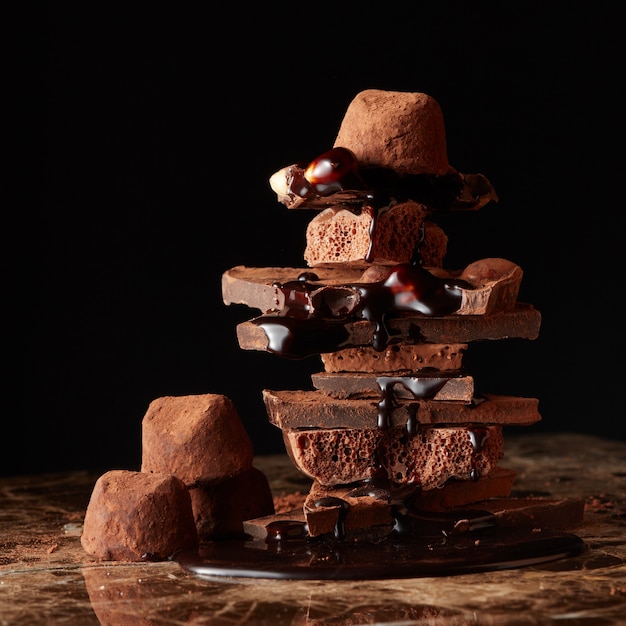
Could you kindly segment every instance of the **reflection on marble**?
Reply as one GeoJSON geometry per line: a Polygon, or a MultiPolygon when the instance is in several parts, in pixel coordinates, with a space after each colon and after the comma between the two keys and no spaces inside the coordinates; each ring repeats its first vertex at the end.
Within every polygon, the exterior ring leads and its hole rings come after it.
{"type": "MultiPolygon", "coordinates": [[[[586,542],[587,549],[580,555],[539,566],[459,576],[373,581],[297,581],[258,579],[228,579],[202,580],[184,571],[175,563],[98,563],[85,554],[80,544],[81,521],[97,475],[83,473],[0,479],[0,625],[25,624],[32,626],[56,624],[170,626],[183,624],[301,626],[372,624],[469,624],[625,624],[626,609],[626,443],[579,435],[516,435],[505,439],[506,455],[502,465],[520,471],[514,493],[561,497],[585,496],[586,501],[585,522],[573,532],[586,542]]],[[[296,472],[286,456],[257,457],[254,464],[266,473],[275,493],[308,490],[309,481],[296,472]]]]}

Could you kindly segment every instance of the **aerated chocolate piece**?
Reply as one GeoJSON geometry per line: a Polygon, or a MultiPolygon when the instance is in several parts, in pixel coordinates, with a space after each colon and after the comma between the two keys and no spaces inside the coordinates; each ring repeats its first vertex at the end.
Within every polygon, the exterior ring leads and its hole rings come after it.
{"type": "Polygon", "coordinates": [[[467,344],[457,343],[446,344],[426,343],[418,344],[397,344],[391,345],[381,352],[369,347],[350,348],[335,352],[322,354],[321,359],[326,373],[359,372],[379,373],[394,372],[417,372],[425,368],[430,368],[444,371],[461,369],[463,356],[468,347],[467,344]]]}
{"type": "Polygon", "coordinates": [[[475,480],[490,473],[503,455],[503,440],[500,426],[467,425],[455,427],[420,427],[416,433],[409,433],[405,427],[358,429],[343,428],[327,429],[282,430],[287,450],[294,464],[305,474],[326,486],[330,486],[382,478],[401,485],[410,484],[425,490],[441,487],[452,477],[464,480],[475,480]]]}
{"type": "Polygon", "coordinates": [[[366,209],[358,213],[339,207],[329,207],[314,217],[307,226],[304,259],[311,268],[326,264],[351,263],[381,263],[394,264],[412,261],[419,245],[421,262],[428,267],[441,267],[447,250],[447,237],[440,227],[427,221],[428,209],[424,205],[414,202],[402,202],[378,214],[366,209]]]}
{"type": "Polygon", "coordinates": [[[318,390],[311,391],[299,390],[263,390],[263,397],[270,422],[282,429],[332,428],[373,429],[380,426],[381,411],[386,418],[384,426],[430,425],[489,424],[524,426],[534,424],[542,419],[538,411],[538,399],[490,394],[485,394],[476,398],[470,403],[446,402],[427,399],[418,401],[397,399],[398,406],[389,411],[371,399],[335,399],[318,390]]]}

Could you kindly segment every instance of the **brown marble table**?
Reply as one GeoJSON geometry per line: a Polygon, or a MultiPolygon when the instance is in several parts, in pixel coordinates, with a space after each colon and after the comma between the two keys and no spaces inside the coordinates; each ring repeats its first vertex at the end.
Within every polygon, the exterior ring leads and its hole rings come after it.
{"type": "MultiPolygon", "coordinates": [[[[586,502],[584,523],[572,531],[586,543],[582,554],[540,565],[490,572],[438,577],[360,581],[311,581],[225,578],[207,581],[187,572],[174,562],[146,563],[96,562],[83,552],[80,542],[82,518],[97,475],[86,472],[20,477],[0,478],[0,625],[24,624],[29,626],[66,624],[141,625],[159,626],[189,624],[231,625],[248,624],[273,626],[363,624],[451,624],[626,624],[626,443],[577,434],[518,434],[505,437],[506,456],[501,465],[519,471],[514,493],[558,497],[584,496],[586,502]]],[[[266,473],[275,494],[308,490],[309,481],[295,470],[286,456],[257,457],[254,465],[266,473]]]]}

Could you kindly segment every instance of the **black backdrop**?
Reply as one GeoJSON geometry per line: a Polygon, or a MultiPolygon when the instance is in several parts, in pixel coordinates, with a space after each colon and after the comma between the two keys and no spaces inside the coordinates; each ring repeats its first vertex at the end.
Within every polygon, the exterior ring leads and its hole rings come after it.
{"type": "Polygon", "coordinates": [[[543,419],[534,432],[573,431],[623,439],[620,367],[624,357],[621,298],[624,212],[620,160],[624,102],[621,94],[622,24],[612,3],[526,2],[437,2],[326,6],[307,3],[245,9],[236,4],[213,12],[200,3],[49,3],[41,46],[42,132],[37,143],[37,177],[41,191],[35,212],[28,211],[24,249],[31,261],[23,297],[25,330],[23,388],[0,466],[1,475],[73,469],[140,468],[141,421],[150,401],[161,396],[219,392],[232,398],[259,454],[283,451],[280,431],[268,424],[261,398],[261,389],[308,388],[319,361],[286,362],[269,354],[240,351],[234,330],[252,311],[222,305],[220,275],[233,265],[302,265],[306,213],[287,212],[268,187],[268,176],[282,166],[316,156],[331,146],[345,110],[357,91],[368,88],[428,92],[440,102],[446,121],[449,161],[461,172],[483,172],[495,186],[501,202],[450,221],[447,267],[457,268],[485,256],[505,256],[525,269],[520,297],[542,311],[542,331],[537,341],[511,340],[472,345],[465,361],[481,391],[538,397],[543,419]]]}

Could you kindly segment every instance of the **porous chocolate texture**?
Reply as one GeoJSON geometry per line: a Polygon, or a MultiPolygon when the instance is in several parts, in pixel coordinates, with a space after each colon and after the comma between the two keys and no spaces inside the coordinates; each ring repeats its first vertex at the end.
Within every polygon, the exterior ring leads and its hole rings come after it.
{"type": "Polygon", "coordinates": [[[429,211],[424,205],[414,202],[404,202],[393,206],[376,216],[370,211],[355,212],[341,207],[326,209],[313,218],[309,223],[306,230],[306,247],[304,253],[304,259],[311,268],[326,264],[347,263],[385,263],[389,264],[411,262],[419,245],[421,261],[427,266],[441,267],[447,250],[447,237],[440,227],[427,221],[429,211]]]}
{"type": "Polygon", "coordinates": [[[443,371],[462,369],[464,355],[468,348],[468,344],[458,343],[443,344],[431,343],[419,344],[392,344],[382,351],[375,350],[371,347],[350,348],[330,353],[325,353],[320,356],[326,373],[334,373],[367,372],[373,374],[392,372],[418,372],[424,369],[431,369],[443,371]]]}
{"type": "Polygon", "coordinates": [[[469,480],[489,475],[503,455],[502,429],[498,426],[471,426],[437,428],[433,427],[421,428],[414,434],[408,433],[405,427],[398,426],[385,429],[373,428],[352,429],[348,428],[324,429],[282,430],[287,450],[293,462],[303,473],[324,485],[336,485],[370,480],[384,476],[393,483],[414,485],[425,490],[441,487],[451,478],[469,480]]]}

